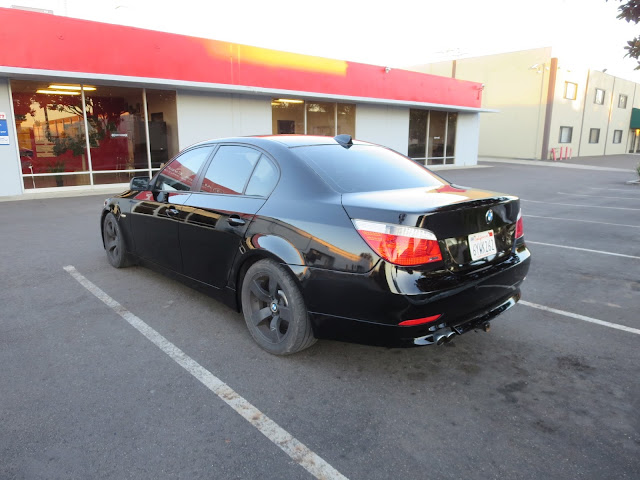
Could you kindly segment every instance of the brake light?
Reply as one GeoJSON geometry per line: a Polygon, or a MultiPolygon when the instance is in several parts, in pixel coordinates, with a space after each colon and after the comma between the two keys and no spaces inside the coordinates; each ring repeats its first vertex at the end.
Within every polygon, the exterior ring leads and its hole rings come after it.
{"type": "Polygon", "coordinates": [[[438,319],[443,315],[440,314],[439,314],[431,316],[417,319],[407,320],[403,321],[398,324],[401,326],[412,326],[419,325],[436,321],[438,319]]]}
{"type": "Polygon", "coordinates": [[[516,223],[516,227],[515,238],[518,239],[524,236],[523,226],[523,222],[521,210],[520,209],[517,219],[516,223]]]}
{"type": "Polygon", "coordinates": [[[437,238],[433,232],[425,229],[353,219],[354,226],[365,241],[377,254],[390,263],[403,266],[412,266],[441,261],[442,256],[437,238]]]}

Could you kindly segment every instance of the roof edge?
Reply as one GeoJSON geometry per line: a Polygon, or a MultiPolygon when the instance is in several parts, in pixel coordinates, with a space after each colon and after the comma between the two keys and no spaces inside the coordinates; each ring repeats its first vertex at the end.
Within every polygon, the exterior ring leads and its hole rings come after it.
{"type": "Polygon", "coordinates": [[[307,99],[319,99],[383,105],[429,108],[435,110],[440,110],[476,113],[496,113],[500,110],[487,108],[402,100],[372,97],[355,96],[304,91],[214,83],[179,80],[166,78],[136,77],[120,75],[38,69],[15,67],[0,66],[0,76],[12,77],[24,80],[37,79],[45,77],[52,78],[87,80],[109,84],[118,84],[125,83],[142,88],[151,87],[193,91],[226,93],[265,96],[281,96],[285,95],[299,97],[307,99]]]}

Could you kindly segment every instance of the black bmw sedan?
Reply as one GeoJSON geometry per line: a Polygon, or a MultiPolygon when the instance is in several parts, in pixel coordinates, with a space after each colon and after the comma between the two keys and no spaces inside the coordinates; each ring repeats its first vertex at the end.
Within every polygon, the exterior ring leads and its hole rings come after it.
{"type": "Polygon", "coordinates": [[[133,178],[129,190],[105,201],[100,223],[108,261],[119,268],[137,261],[188,283],[243,313],[250,334],[260,346],[272,354],[290,354],[311,346],[318,337],[389,346],[439,345],[472,329],[489,329],[489,320],[514,305],[520,299],[520,287],[529,269],[530,255],[524,240],[519,198],[451,184],[405,156],[378,145],[353,140],[346,134],[334,138],[311,136],[273,136],[219,139],[200,143],[183,150],[152,178],[133,178]]]}

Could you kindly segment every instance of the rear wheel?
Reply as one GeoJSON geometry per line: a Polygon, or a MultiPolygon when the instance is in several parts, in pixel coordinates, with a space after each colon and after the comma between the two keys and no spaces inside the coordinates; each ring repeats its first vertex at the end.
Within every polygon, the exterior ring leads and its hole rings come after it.
{"type": "Polygon", "coordinates": [[[113,267],[120,268],[130,265],[125,250],[124,241],[120,227],[116,218],[112,213],[108,213],[105,217],[103,223],[103,239],[108,261],[113,267]]]}
{"type": "Polygon", "coordinates": [[[286,355],[298,352],[311,346],[316,340],[313,335],[308,315],[301,292],[295,282],[284,268],[272,260],[265,259],[257,262],[249,268],[242,283],[241,296],[243,313],[248,328],[255,341],[268,352],[277,355],[286,355]]]}

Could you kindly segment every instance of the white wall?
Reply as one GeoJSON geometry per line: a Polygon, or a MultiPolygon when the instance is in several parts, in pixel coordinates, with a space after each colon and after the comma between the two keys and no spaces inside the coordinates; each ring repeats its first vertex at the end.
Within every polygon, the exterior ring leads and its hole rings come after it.
{"type": "MultiPolygon", "coordinates": [[[[455,165],[477,165],[480,132],[479,128],[480,120],[480,114],[476,113],[465,113],[459,112],[457,119],[457,124],[455,144],[455,165]]],[[[482,115],[494,115],[491,113],[485,113],[482,115]]]]}
{"type": "Polygon", "coordinates": [[[408,154],[409,120],[409,108],[403,107],[382,106],[361,104],[357,104],[356,109],[356,137],[361,140],[379,144],[393,149],[405,155],[408,154]]]}
{"type": "Polygon", "coordinates": [[[20,163],[17,148],[17,140],[15,136],[15,121],[12,114],[12,102],[9,90],[9,84],[8,79],[0,78],[0,112],[6,113],[9,136],[9,145],[0,145],[0,164],[2,168],[0,176],[0,196],[5,196],[18,195],[22,194],[20,163]]]}
{"type": "Polygon", "coordinates": [[[216,138],[235,136],[262,135],[270,135],[272,131],[271,97],[254,97],[234,94],[208,93],[178,90],[177,94],[178,132],[180,149],[200,141],[216,138]]]}

